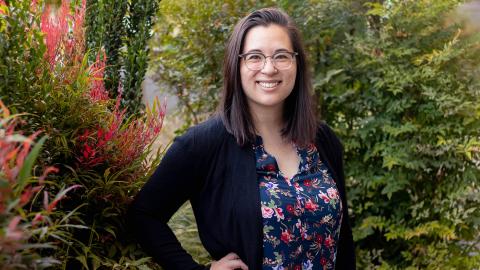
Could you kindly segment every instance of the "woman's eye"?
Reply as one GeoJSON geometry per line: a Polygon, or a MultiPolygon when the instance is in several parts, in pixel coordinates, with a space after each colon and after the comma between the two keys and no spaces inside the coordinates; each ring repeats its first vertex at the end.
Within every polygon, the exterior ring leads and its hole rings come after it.
{"type": "Polygon", "coordinates": [[[281,53],[283,54],[276,54],[274,57],[274,59],[279,60],[287,60],[289,59],[289,55],[287,54],[281,53]]]}
{"type": "Polygon", "coordinates": [[[247,60],[256,61],[258,61],[262,59],[262,56],[258,54],[251,54],[253,55],[248,55],[247,58],[247,60]]]}

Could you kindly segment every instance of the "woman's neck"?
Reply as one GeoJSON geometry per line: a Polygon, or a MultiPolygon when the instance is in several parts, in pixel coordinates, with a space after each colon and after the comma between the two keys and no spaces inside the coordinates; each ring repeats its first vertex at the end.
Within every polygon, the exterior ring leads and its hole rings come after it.
{"type": "Polygon", "coordinates": [[[283,109],[282,105],[277,107],[267,108],[254,108],[256,109],[251,108],[251,112],[255,128],[261,137],[274,137],[281,136],[281,131],[284,126],[283,113],[283,109]]]}

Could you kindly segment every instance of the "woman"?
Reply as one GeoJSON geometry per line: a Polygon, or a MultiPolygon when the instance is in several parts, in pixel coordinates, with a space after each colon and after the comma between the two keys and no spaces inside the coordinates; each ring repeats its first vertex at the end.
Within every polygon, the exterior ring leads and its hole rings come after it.
{"type": "Polygon", "coordinates": [[[169,149],[155,173],[139,193],[131,207],[130,220],[142,248],[166,269],[251,269],[355,269],[353,242],[349,223],[343,175],[341,143],[324,123],[317,123],[311,96],[312,87],[300,35],[289,16],[277,9],[261,9],[250,14],[238,22],[227,44],[224,62],[224,85],[222,101],[217,115],[205,122],[188,130],[185,134],[177,138],[169,149]],[[196,219],[201,240],[206,249],[215,260],[207,267],[198,264],[182,248],[167,224],[168,220],[186,200],[190,200],[196,219]]]}

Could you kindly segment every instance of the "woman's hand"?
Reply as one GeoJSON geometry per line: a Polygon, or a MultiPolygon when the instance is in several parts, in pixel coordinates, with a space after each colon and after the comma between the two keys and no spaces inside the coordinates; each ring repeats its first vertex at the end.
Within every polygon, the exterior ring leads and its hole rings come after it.
{"type": "Polygon", "coordinates": [[[248,270],[248,268],[246,264],[240,259],[238,255],[232,252],[231,252],[218,261],[214,261],[211,263],[210,270],[233,270],[237,269],[248,270]]]}

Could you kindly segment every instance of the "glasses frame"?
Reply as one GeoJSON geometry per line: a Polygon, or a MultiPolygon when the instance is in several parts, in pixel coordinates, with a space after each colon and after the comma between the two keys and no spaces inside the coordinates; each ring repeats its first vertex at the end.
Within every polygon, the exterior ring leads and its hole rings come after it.
{"type": "Polygon", "coordinates": [[[272,65],[278,70],[285,70],[290,69],[292,65],[295,58],[298,54],[297,52],[283,51],[281,51],[268,56],[260,52],[252,52],[241,54],[238,55],[238,57],[243,59],[247,68],[252,71],[257,71],[261,70],[265,67],[267,59],[267,58],[271,58],[272,65]],[[247,65],[246,60],[246,56],[251,55],[253,54],[258,54],[263,56],[264,57],[263,64],[260,69],[252,69],[247,65]],[[276,63],[273,57],[278,54],[280,54],[281,53],[286,53],[291,55],[292,59],[289,67],[280,69],[276,65],[276,63]]]}

